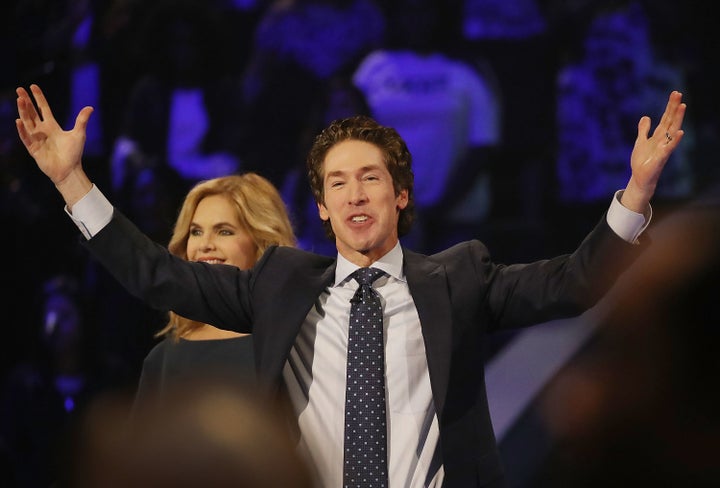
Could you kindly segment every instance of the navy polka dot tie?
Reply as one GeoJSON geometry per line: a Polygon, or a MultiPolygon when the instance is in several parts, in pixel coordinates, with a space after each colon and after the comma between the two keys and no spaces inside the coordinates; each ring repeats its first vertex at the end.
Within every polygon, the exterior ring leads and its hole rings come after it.
{"type": "Polygon", "coordinates": [[[344,473],[343,486],[347,488],[372,487],[387,487],[388,482],[387,467],[387,440],[384,364],[383,318],[381,303],[377,293],[371,286],[374,281],[385,273],[381,270],[374,268],[360,268],[351,275],[360,285],[351,302],[348,343],[345,414],[344,461],[344,473]]]}

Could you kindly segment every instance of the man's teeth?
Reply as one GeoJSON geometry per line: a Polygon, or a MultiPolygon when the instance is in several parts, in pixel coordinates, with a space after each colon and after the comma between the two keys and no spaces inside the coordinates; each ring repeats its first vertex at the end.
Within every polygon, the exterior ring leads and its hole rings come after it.
{"type": "Polygon", "coordinates": [[[216,259],[213,259],[209,260],[204,260],[204,262],[211,264],[220,264],[223,262],[220,260],[216,259]]]}
{"type": "Polygon", "coordinates": [[[352,218],[353,223],[354,222],[363,222],[367,220],[369,218],[366,216],[356,216],[352,218]]]}

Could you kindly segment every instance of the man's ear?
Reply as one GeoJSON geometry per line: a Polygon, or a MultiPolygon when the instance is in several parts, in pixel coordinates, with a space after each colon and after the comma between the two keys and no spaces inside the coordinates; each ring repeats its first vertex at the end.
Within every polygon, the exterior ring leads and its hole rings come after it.
{"type": "Polygon", "coordinates": [[[408,204],[409,200],[409,193],[407,189],[402,189],[399,193],[396,199],[397,201],[397,209],[402,210],[406,208],[408,204]]]}
{"type": "Polygon", "coordinates": [[[326,208],[323,204],[319,203],[317,203],[319,216],[323,221],[327,221],[329,220],[329,216],[328,212],[326,208]]]}

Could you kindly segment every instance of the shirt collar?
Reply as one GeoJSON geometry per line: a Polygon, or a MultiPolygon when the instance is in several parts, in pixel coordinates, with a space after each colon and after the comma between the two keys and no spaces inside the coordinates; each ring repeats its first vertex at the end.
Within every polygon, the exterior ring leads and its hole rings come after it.
{"type": "MultiPolygon", "coordinates": [[[[399,240],[392,250],[376,261],[370,267],[378,268],[384,271],[390,276],[401,281],[405,281],[403,269],[403,252],[399,240]]],[[[348,260],[338,253],[335,274],[334,286],[338,286],[345,282],[354,271],[361,268],[348,260]]]]}

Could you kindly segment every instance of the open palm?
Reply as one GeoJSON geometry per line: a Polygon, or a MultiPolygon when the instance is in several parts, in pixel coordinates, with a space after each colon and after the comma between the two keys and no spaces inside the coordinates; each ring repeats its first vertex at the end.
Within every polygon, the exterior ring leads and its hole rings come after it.
{"type": "Polygon", "coordinates": [[[659,123],[649,138],[648,136],[651,125],[650,118],[646,116],[641,118],[638,127],[638,134],[631,157],[632,180],[638,188],[651,193],[654,191],[663,169],[670,156],[682,139],[684,132],[681,128],[685,113],[686,105],[681,102],[682,96],[681,92],[673,91],[670,95],[665,111],[659,123]]]}
{"type": "Polygon", "coordinates": [[[41,89],[36,85],[31,85],[30,89],[37,104],[36,109],[28,92],[23,88],[17,88],[17,104],[19,117],[16,121],[16,125],[20,139],[41,170],[57,185],[67,178],[73,170],[80,166],[86,135],[87,123],[92,112],[92,107],[85,107],[79,112],[72,130],[68,131],[63,130],[56,121],[41,89]]]}

